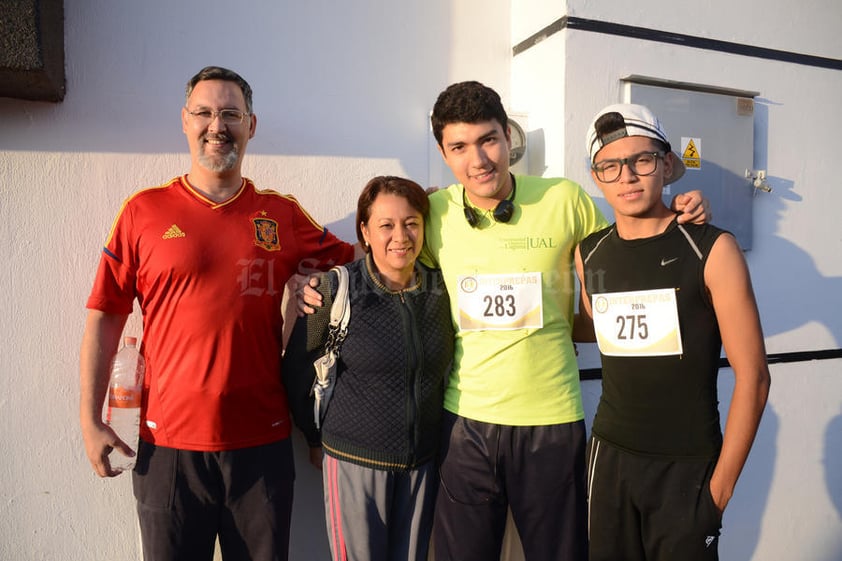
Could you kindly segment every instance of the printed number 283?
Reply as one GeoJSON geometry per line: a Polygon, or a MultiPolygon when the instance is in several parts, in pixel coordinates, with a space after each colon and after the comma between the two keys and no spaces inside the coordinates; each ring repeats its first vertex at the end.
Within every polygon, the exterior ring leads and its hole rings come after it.
{"type": "Polygon", "coordinates": [[[487,295],[482,299],[486,306],[483,316],[488,317],[497,317],[508,316],[512,317],[516,315],[515,299],[513,295],[499,295],[493,296],[487,295]]]}

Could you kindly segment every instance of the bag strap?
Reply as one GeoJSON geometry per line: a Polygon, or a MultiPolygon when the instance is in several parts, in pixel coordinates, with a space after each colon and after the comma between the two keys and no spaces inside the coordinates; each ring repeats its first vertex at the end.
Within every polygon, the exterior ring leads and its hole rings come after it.
{"type": "Polygon", "coordinates": [[[338,288],[331,307],[330,319],[326,344],[326,351],[330,351],[338,355],[342,343],[347,333],[347,327],[350,317],[349,279],[348,270],[343,266],[335,266],[330,270],[336,272],[338,279],[338,288]]]}

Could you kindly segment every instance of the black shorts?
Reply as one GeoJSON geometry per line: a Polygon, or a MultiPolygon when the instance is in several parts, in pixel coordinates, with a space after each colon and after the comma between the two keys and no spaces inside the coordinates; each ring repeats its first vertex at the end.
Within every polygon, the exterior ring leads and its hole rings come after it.
{"type": "Polygon", "coordinates": [[[588,446],[588,522],[590,546],[590,561],[675,561],[716,561],[718,557],[718,544],[721,526],[721,516],[712,499],[709,484],[716,460],[676,460],[636,455],[617,448],[593,436],[588,446]]]}

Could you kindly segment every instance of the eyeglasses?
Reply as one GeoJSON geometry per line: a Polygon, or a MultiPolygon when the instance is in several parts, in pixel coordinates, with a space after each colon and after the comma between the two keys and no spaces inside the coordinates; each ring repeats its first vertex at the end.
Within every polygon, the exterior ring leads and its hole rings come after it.
{"type": "Polygon", "coordinates": [[[215,111],[208,109],[201,109],[194,111],[187,111],[198,123],[205,125],[209,124],[218,116],[225,125],[231,126],[240,125],[249,114],[235,109],[223,109],[219,111],[215,111]]]}
{"type": "Polygon", "coordinates": [[[660,152],[642,152],[625,158],[604,160],[593,164],[592,168],[599,180],[604,183],[610,183],[618,181],[622,173],[622,169],[624,165],[628,166],[631,172],[638,176],[648,176],[653,174],[657,170],[658,160],[664,158],[664,153],[660,152]]]}

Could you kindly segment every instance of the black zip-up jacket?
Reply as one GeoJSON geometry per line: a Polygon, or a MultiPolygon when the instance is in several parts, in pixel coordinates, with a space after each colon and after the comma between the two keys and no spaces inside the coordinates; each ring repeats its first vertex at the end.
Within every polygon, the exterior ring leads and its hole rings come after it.
{"type": "Polygon", "coordinates": [[[339,459],[371,468],[394,471],[410,470],[433,459],[438,452],[444,388],[453,362],[454,334],[448,297],[440,271],[416,263],[416,285],[401,291],[391,291],[380,282],[370,256],[348,264],[351,314],[346,338],[341,346],[337,382],[319,434],[313,420],[313,399],[310,392],[315,374],[312,362],[323,354],[331,305],[339,282],[334,272],[322,274],[319,287],[325,302],[318,312],[297,320],[285,354],[283,369],[290,405],[295,421],[311,445],[323,444],[325,453],[339,459]]]}

